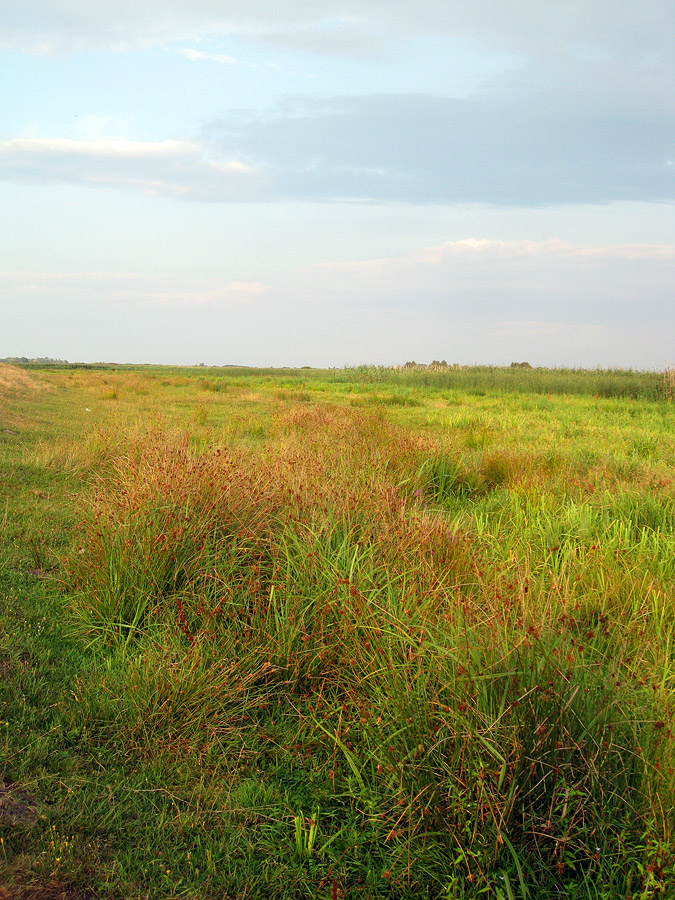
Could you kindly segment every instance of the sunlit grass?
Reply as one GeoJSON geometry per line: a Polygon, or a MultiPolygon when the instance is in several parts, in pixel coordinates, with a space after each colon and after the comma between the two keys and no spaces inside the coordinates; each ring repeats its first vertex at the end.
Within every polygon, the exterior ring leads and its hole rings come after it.
{"type": "MultiPolygon", "coordinates": [[[[675,572],[675,466],[672,403],[585,392],[598,373],[565,373],[581,385],[577,396],[555,391],[524,369],[529,392],[475,395],[471,381],[450,385],[451,373],[366,371],[342,373],[255,373],[123,371],[49,373],[55,390],[40,400],[35,414],[59,426],[34,433],[26,448],[33,470],[77,489],[77,526],[60,552],[65,621],[88,660],[60,708],[97,767],[123,765],[130,778],[126,800],[116,788],[114,806],[73,829],[71,871],[83,878],[78,855],[90,840],[111,890],[127,895],[271,896],[665,898],[675,891],[673,844],[673,576],[675,572]],[[154,822],[154,855],[143,854],[119,816],[154,822]],[[114,829],[124,836],[115,848],[91,837],[114,829]],[[142,806],[164,786],[170,801],[142,806]]],[[[613,373],[607,384],[639,384],[639,374],[613,373]]],[[[485,385],[499,370],[474,373],[485,385]]]]}

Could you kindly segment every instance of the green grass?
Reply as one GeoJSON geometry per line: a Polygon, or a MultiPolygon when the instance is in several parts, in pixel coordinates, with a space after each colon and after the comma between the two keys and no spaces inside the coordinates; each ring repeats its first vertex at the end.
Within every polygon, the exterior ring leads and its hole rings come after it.
{"type": "Polygon", "coordinates": [[[237,366],[177,368],[152,366],[134,367],[109,364],[78,364],[56,363],[48,367],[25,363],[21,368],[28,371],[55,371],[123,374],[131,370],[140,371],[145,377],[172,380],[176,383],[199,383],[202,390],[217,392],[261,382],[283,389],[299,389],[297,398],[306,398],[303,388],[310,386],[313,390],[346,393],[368,393],[370,402],[377,403],[377,393],[388,390],[396,403],[401,403],[408,390],[429,393],[459,390],[473,397],[506,393],[611,397],[652,400],[673,398],[673,371],[653,372],[628,369],[558,369],[523,367],[407,365],[403,367],[359,366],[342,369],[257,369],[237,366]],[[370,393],[375,386],[375,397],[370,393]]]}
{"type": "Polygon", "coordinates": [[[675,409],[660,391],[657,374],[508,369],[192,370],[117,367],[51,368],[5,377],[0,396],[0,475],[3,492],[0,562],[0,754],[4,783],[0,800],[0,882],[10,898],[30,890],[111,897],[448,898],[667,898],[675,895],[673,836],[673,579],[675,565],[675,409]]]}

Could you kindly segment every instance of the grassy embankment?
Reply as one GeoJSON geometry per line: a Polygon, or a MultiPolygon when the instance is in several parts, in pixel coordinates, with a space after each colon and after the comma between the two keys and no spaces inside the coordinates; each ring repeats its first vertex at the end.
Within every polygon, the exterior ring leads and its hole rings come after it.
{"type": "Polygon", "coordinates": [[[650,374],[487,369],[391,371],[365,368],[345,372],[129,369],[2,371],[0,619],[1,704],[0,883],[11,898],[34,889],[34,896],[170,897],[322,897],[665,898],[675,895],[673,839],[673,576],[675,572],[675,412],[662,377],[650,374]]]}

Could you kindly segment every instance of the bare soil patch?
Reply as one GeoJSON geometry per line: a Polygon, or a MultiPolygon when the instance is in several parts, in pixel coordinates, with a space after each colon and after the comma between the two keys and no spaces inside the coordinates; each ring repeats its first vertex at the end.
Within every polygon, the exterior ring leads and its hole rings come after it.
{"type": "Polygon", "coordinates": [[[94,900],[95,895],[88,891],[74,886],[53,881],[26,884],[0,885],[0,900],[94,900]]]}
{"type": "Polygon", "coordinates": [[[12,826],[17,825],[30,825],[36,820],[38,813],[38,800],[18,784],[3,779],[0,783],[0,825],[12,826]]]}

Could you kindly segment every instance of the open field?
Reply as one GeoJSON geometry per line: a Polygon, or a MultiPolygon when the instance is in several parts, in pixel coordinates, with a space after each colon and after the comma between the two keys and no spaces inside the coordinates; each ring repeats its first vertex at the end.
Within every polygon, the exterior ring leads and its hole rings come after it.
{"type": "Polygon", "coordinates": [[[675,898],[673,731],[675,727],[675,410],[672,381],[654,373],[514,369],[288,370],[0,366],[0,898],[458,898],[603,900],[675,898]]]}

